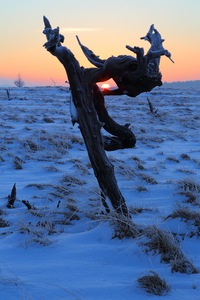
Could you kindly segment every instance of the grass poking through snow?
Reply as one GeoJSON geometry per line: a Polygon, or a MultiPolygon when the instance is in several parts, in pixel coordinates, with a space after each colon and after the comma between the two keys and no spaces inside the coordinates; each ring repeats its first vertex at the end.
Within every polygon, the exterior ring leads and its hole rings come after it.
{"type": "Polygon", "coordinates": [[[147,293],[151,295],[155,295],[159,296],[166,295],[170,290],[170,285],[168,284],[167,283],[165,279],[160,277],[156,272],[152,271],[151,271],[146,275],[142,276],[139,278],[137,280],[141,287],[144,288],[147,293]]]}

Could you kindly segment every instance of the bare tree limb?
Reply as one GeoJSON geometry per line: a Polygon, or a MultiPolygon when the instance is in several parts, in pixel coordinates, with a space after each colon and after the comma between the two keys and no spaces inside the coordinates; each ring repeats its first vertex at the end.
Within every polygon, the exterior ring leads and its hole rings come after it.
{"type": "Polygon", "coordinates": [[[104,94],[109,95],[119,95],[126,94],[132,97],[136,97],[138,95],[143,92],[151,91],[154,87],[162,85],[162,75],[159,69],[160,57],[164,55],[168,57],[172,62],[171,55],[168,50],[164,49],[163,44],[164,40],[159,33],[152,24],[146,36],[141,38],[149,42],[151,46],[146,55],[144,53],[144,49],[137,47],[126,46],[127,49],[136,54],[136,58],[131,56],[124,55],[120,55],[116,57],[112,56],[106,60],[102,60],[89,49],[81,43],[78,37],[77,38],[80,46],[85,55],[91,63],[98,67],[97,69],[90,69],[89,71],[91,74],[91,81],[96,82],[107,80],[111,78],[116,82],[118,89],[113,91],[105,91],[104,94]]]}

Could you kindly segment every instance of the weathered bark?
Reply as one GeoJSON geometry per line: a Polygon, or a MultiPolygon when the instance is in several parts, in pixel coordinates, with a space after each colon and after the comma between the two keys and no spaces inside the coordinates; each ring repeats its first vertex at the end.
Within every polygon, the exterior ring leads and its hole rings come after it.
{"type": "Polygon", "coordinates": [[[89,158],[100,187],[104,195],[110,199],[112,205],[117,212],[129,217],[129,213],[124,199],[118,187],[114,172],[114,168],[108,159],[105,153],[101,133],[101,127],[102,125],[98,119],[97,116],[93,101],[93,86],[89,80],[87,74],[83,68],[81,68],[71,51],[67,48],[60,45],[60,41],[59,28],[52,30],[48,21],[46,18],[44,18],[45,26],[44,32],[47,37],[47,42],[44,46],[52,55],[56,56],[63,65],[67,73],[74,103],[77,109],[79,126],[88,152],[89,158]]]}

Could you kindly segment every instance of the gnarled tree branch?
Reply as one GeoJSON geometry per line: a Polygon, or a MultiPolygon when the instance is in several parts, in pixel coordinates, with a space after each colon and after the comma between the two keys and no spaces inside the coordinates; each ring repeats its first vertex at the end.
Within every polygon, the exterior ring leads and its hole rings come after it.
{"type": "Polygon", "coordinates": [[[120,55],[116,57],[113,56],[105,60],[102,60],[89,49],[81,43],[78,37],[77,38],[83,52],[90,62],[95,65],[98,69],[90,69],[91,82],[98,82],[106,80],[112,78],[115,82],[119,89],[112,91],[106,91],[105,94],[108,95],[119,95],[126,94],[132,97],[136,97],[138,95],[143,92],[151,91],[154,87],[162,85],[162,75],[160,71],[159,72],[160,57],[164,55],[168,57],[172,62],[171,55],[167,49],[166,51],[162,45],[164,41],[159,33],[152,24],[146,36],[141,38],[148,41],[151,45],[151,46],[146,55],[144,53],[144,49],[137,47],[126,46],[127,49],[136,54],[136,58],[131,56],[124,55],[120,55]]]}

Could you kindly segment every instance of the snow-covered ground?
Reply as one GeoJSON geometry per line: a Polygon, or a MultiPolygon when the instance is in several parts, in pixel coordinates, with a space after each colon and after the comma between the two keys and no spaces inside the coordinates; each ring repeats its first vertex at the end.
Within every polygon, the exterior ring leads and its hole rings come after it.
{"type": "MultiPolygon", "coordinates": [[[[114,238],[114,226],[110,219],[115,218],[101,214],[102,207],[98,185],[89,161],[85,147],[78,127],[71,124],[69,108],[69,94],[65,88],[57,87],[18,88],[9,88],[10,100],[4,87],[0,89],[0,206],[0,299],[13,300],[78,300],[134,300],[157,299],[158,296],[148,294],[137,281],[140,277],[153,271],[166,281],[170,288],[169,292],[159,299],[200,299],[200,274],[173,272],[170,263],[163,262],[157,250],[151,251],[142,235],[134,238],[114,238]],[[8,197],[15,182],[17,190],[17,199],[12,209],[7,208],[8,197]],[[31,211],[23,204],[23,200],[29,201],[32,207],[31,211]]],[[[155,89],[150,93],[141,95],[134,99],[126,96],[106,97],[106,103],[110,115],[121,124],[131,123],[131,127],[137,138],[137,143],[135,149],[126,149],[106,153],[114,166],[119,187],[132,214],[132,220],[137,227],[148,228],[154,227],[168,232],[177,239],[181,250],[200,273],[200,133],[200,85],[191,87],[182,85],[178,86],[168,85],[155,89]],[[192,217],[177,217],[176,211],[190,212],[192,217]],[[157,111],[156,115],[150,113],[147,97],[157,111]]]]}

